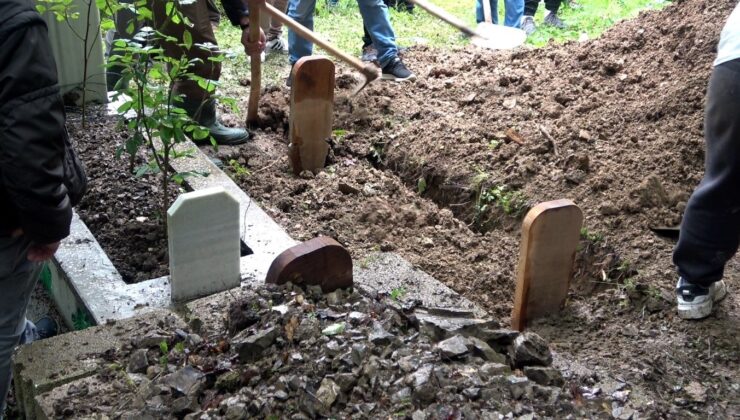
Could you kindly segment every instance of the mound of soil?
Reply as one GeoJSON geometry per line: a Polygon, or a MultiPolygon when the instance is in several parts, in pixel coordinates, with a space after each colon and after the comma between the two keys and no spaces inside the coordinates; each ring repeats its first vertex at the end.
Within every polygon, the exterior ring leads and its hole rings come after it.
{"type": "MultiPolygon", "coordinates": [[[[89,189],[77,209],[81,218],[90,229],[126,282],[133,283],[160,277],[169,274],[167,236],[163,225],[159,198],[161,190],[158,175],[146,175],[140,178],[132,175],[126,154],[117,157],[117,151],[125,144],[127,133],[117,128],[117,119],[105,115],[105,108],[91,108],[87,128],[82,128],[79,114],[68,113],[68,129],[86,169],[89,180],[89,189]]],[[[170,200],[177,198],[179,187],[173,184],[170,189],[170,200]]],[[[137,156],[135,167],[145,163],[143,156],[137,156]]]]}
{"type": "MultiPolygon", "coordinates": [[[[656,416],[685,416],[694,414],[733,415],[740,411],[736,401],[740,357],[737,336],[740,313],[737,295],[727,300],[708,321],[687,324],[674,316],[672,288],[676,277],[671,261],[672,242],[655,237],[648,226],[679,224],[687,198],[703,174],[703,100],[720,30],[736,2],[687,0],[619,24],[596,40],[513,52],[493,52],[470,49],[442,51],[419,47],[408,50],[405,59],[421,80],[408,84],[374,83],[356,98],[347,99],[349,76],[344,76],[336,101],[335,127],[344,131],[333,139],[330,167],[320,174],[296,177],[289,172],[283,131],[287,90],[269,92],[260,108],[275,129],[258,134],[256,143],[240,148],[222,148],[218,157],[248,165],[253,173],[238,180],[297,240],[324,234],[337,238],[360,259],[371,249],[393,250],[504,320],[511,311],[521,216],[535,203],[560,198],[572,198],[584,211],[586,221],[574,288],[562,316],[531,326],[553,342],[557,363],[597,393],[625,383],[631,396],[615,406],[611,414],[628,418],[633,411],[656,416]]],[[[728,268],[728,278],[739,272],[736,260],[728,268]]]]}

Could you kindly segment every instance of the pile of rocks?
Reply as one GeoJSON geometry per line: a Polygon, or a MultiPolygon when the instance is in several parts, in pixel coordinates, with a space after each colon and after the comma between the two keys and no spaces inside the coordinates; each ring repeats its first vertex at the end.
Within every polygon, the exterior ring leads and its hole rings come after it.
{"type": "MultiPolygon", "coordinates": [[[[117,354],[110,355],[102,372],[131,391],[130,401],[121,405],[121,417],[206,419],[281,418],[368,418],[409,417],[414,419],[435,418],[495,418],[535,413],[553,416],[575,410],[560,373],[550,366],[552,359],[547,343],[538,335],[501,328],[494,320],[476,319],[467,313],[403,304],[388,296],[367,297],[351,290],[322,294],[320,287],[299,288],[291,285],[279,286],[266,285],[230,305],[222,331],[203,331],[196,318],[187,326],[166,322],[136,339],[117,354]]],[[[56,414],[69,417],[83,414],[61,401],[56,414]]]]}

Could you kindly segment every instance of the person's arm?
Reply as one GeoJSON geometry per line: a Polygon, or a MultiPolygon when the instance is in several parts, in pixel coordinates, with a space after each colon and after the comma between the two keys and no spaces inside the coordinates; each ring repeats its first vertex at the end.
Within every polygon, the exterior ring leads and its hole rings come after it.
{"type": "Polygon", "coordinates": [[[64,185],[63,164],[66,131],[63,104],[57,83],[56,68],[49,42],[46,27],[34,10],[19,13],[21,24],[14,28],[8,28],[0,37],[0,184],[7,191],[10,203],[18,212],[22,231],[37,245],[51,245],[54,249],[57,242],[68,235],[72,214],[71,204],[64,185]]]}

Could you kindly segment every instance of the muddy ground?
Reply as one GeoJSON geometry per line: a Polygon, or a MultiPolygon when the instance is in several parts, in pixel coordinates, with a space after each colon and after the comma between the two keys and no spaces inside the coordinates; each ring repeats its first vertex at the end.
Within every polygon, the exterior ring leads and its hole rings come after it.
{"type": "MultiPolygon", "coordinates": [[[[293,176],[285,156],[289,90],[280,86],[266,89],[260,108],[264,123],[253,144],[207,152],[250,170],[234,177],[295,239],[308,239],[320,234],[334,237],[350,249],[360,264],[370,250],[393,250],[506,322],[512,307],[521,218],[533,203],[568,197],[581,206],[586,217],[575,282],[563,315],[530,327],[552,343],[556,365],[566,371],[575,400],[581,399],[583,386],[598,394],[620,389],[630,390],[626,411],[614,412],[606,405],[603,414],[630,416],[632,409],[647,417],[740,417],[740,296],[732,292],[708,320],[687,323],[676,318],[672,290],[677,276],[671,262],[672,241],[654,236],[649,226],[679,224],[687,198],[703,174],[702,119],[706,87],[721,28],[735,2],[687,0],[617,25],[598,40],[539,49],[496,53],[469,48],[443,52],[418,46],[407,51],[405,61],[420,77],[414,84],[375,83],[353,100],[346,99],[355,80],[349,72],[340,68],[331,156],[327,170],[316,175],[293,176]]],[[[740,265],[736,259],[727,270],[728,287],[737,290],[740,265]]],[[[109,199],[90,194],[82,207],[102,209],[109,199]]],[[[127,197],[146,193],[125,177],[127,197]]],[[[149,214],[120,199],[130,217],[149,214]]],[[[144,252],[131,260],[132,277],[136,278],[144,252]]],[[[225,115],[226,123],[241,124],[239,116],[225,115]]],[[[133,229],[134,224],[106,223],[120,229],[133,229]]],[[[104,210],[94,210],[84,217],[88,222],[104,210]]],[[[129,238],[128,230],[112,237],[129,238]]],[[[245,95],[239,105],[246,110],[245,95]]],[[[159,257],[155,265],[167,264],[159,257]]]]}

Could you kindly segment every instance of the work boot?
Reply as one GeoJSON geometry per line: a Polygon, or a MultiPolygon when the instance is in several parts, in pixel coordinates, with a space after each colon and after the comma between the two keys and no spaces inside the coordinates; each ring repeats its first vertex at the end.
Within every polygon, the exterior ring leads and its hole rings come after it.
{"type": "Polygon", "coordinates": [[[678,314],[681,319],[701,319],[711,315],[713,304],[723,299],[727,293],[726,286],[723,280],[712,283],[709,287],[705,287],[691,283],[682,278],[679,278],[676,288],[678,314]]]}
{"type": "Polygon", "coordinates": [[[559,29],[565,29],[566,27],[565,23],[558,17],[556,13],[551,12],[546,15],[544,19],[544,25],[551,26],[552,26],[559,29]]]}
{"type": "Polygon", "coordinates": [[[525,32],[527,36],[531,35],[536,31],[536,27],[533,16],[524,16],[522,19],[521,25],[521,29],[525,32]]]}
{"type": "MultiPolygon", "coordinates": [[[[208,99],[202,102],[194,100],[190,100],[186,98],[182,103],[182,107],[193,120],[200,125],[208,129],[218,145],[237,145],[245,143],[252,137],[252,133],[247,130],[240,128],[230,128],[221,124],[216,115],[216,101],[213,99],[208,99]]],[[[210,140],[207,139],[199,140],[192,139],[196,143],[206,143],[210,140]]]]}

